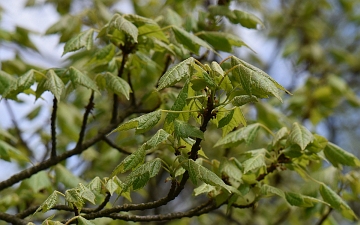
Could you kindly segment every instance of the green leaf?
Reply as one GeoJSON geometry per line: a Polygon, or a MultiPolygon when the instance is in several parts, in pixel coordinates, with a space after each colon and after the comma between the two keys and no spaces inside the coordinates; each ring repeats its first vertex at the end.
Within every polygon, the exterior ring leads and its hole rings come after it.
{"type": "Polygon", "coordinates": [[[246,152],[246,154],[250,154],[251,156],[251,157],[243,162],[242,165],[244,169],[244,174],[246,174],[248,172],[262,167],[266,167],[265,159],[266,149],[262,148],[263,149],[254,150],[246,152]]]}
{"type": "Polygon", "coordinates": [[[255,102],[259,101],[258,100],[255,96],[243,95],[239,96],[234,97],[232,101],[230,102],[235,106],[240,106],[244,105],[248,103],[255,102]]]}
{"type": "Polygon", "coordinates": [[[81,196],[80,195],[80,190],[76,188],[72,188],[65,191],[65,200],[70,203],[74,205],[79,209],[83,208],[84,202],[81,196]]]}
{"type": "Polygon", "coordinates": [[[289,135],[288,140],[291,144],[298,144],[296,145],[300,146],[301,150],[304,150],[308,144],[310,144],[314,139],[314,137],[311,132],[301,125],[296,122],[292,124],[293,125],[289,135]]]}
{"type": "Polygon", "coordinates": [[[188,159],[182,163],[183,168],[188,171],[191,180],[196,186],[197,184],[197,179],[201,180],[207,184],[212,185],[216,187],[221,187],[225,189],[230,193],[232,192],[232,191],[229,186],[224,183],[222,179],[218,177],[215,173],[200,165],[193,160],[192,159],[188,159]]]}
{"type": "Polygon", "coordinates": [[[357,216],[356,215],[353,211],[341,197],[335,192],[327,186],[323,184],[321,184],[320,187],[320,193],[325,202],[329,203],[331,206],[333,208],[340,211],[344,217],[345,217],[352,220],[357,220],[357,216]]]}
{"type": "Polygon", "coordinates": [[[79,216],[77,220],[78,221],[78,225],[94,225],[96,224],[88,220],[81,216],[79,216]]]}
{"type": "Polygon", "coordinates": [[[199,50],[201,46],[211,50],[213,50],[211,46],[209,44],[193,34],[186,31],[181,28],[176,26],[172,26],[172,29],[174,33],[176,40],[186,48],[190,51],[196,54],[199,54],[199,50]]]}
{"type": "Polygon", "coordinates": [[[116,14],[112,19],[109,24],[110,24],[109,27],[113,27],[120,31],[124,32],[131,37],[136,44],[137,42],[138,32],[138,28],[133,24],[122,16],[118,14],[116,14]]]}
{"type": "Polygon", "coordinates": [[[302,207],[311,207],[314,205],[310,202],[305,200],[304,196],[300,194],[292,192],[285,192],[285,198],[290,205],[302,207]]]}
{"type": "Polygon", "coordinates": [[[264,27],[264,25],[260,19],[254,15],[243,11],[237,10],[232,11],[234,12],[236,19],[231,19],[229,18],[232,23],[239,23],[243,26],[247,28],[254,29],[256,29],[259,24],[262,27],[264,27]]]}
{"type": "Polygon", "coordinates": [[[39,207],[35,212],[34,214],[41,211],[44,213],[48,211],[56,205],[58,201],[58,191],[54,191],[39,207]]]}
{"type": "Polygon", "coordinates": [[[89,188],[85,186],[81,183],[79,185],[80,192],[80,196],[84,199],[85,199],[95,205],[95,196],[93,192],[89,188]]]}
{"type": "Polygon", "coordinates": [[[221,67],[217,62],[213,61],[210,66],[213,71],[219,76],[223,77],[224,76],[224,72],[222,68],[221,67]]]}
{"type": "Polygon", "coordinates": [[[191,125],[186,122],[178,120],[175,120],[174,123],[174,132],[176,137],[181,138],[197,138],[204,139],[204,133],[196,127],[191,125]]]}
{"type": "Polygon", "coordinates": [[[244,125],[245,126],[247,125],[246,120],[240,108],[238,107],[236,107],[236,108],[232,110],[219,121],[218,128],[222,128],[222,137],[223,137],[233,130],[234,128],[238,127],[240,123],[244,125]]]}
{"type": "Polygon", "coordinates": [[[55,72],[55,71],[51,69],[47,71],[46,76],[46,80],[44,80],[39,84],[38,89],[41,90],[41,89],[48,90],[53,94],[58,101],[60,101],[60,97],[63,90],[64,90],[65,86],[63,82],[58,76],[55,72]]]}
{"type": "Polygon", "coordinates": [[[229,33],[218,32],[210,31],[201,31],[198,35],[199,37],[203,39],[214,47],[214,49],[227,52],[231,52],[233,46],[239,47],[244,46],[248,47],[241,39],[234,35],[229,33]]]}
{"type": "Polygon", "coordinates": [[[161,117],[161,110],[158,110],[153,112],[145,114],[141,116],[130,120],[122,124],[117,128],[110,133],[112,133],[118,131],[128,130],[131,129],[136,128],[136,129],[138,133],[143,132],[150,129],[158,123],[161,117]]]}
{"type": "Polygon", "coordinates": [[[287,136],[289,133],[288,129],[286,128],[288,127],[284,127],[282,128],[277,132],[273,138],[272,145],[274,146],[278,144],[280,140],[281,140],[286,137],[287,137],[287,136]]]}
{"type": "Polygon", "coordinates": [[[119,188],[119,186],[116,181],[117,176],[116,178],[115,176],[110,179],[108,179],[105,185],[106,189],[108,190],[111,195],[119,188]]]}
{"type": "Polygon", "coordinates": [[[96,177],[88,184],[88,188],[93,192],[97,194],[100,194],[102,187],[102,182],[101,180],[98,176],[96,177]]]}
{"type": "Polygon", "coordinates": [[[64,55],[69,52],[75,51],[85,47],[88,51],[89,50],[93,47],[93,35],[94,31],[93,29],[89,29],[89,30],[80,33],[68,41],[67,41],[64,47],[64,51],[62,55],[64,55]]]}
{"type": "Polygon", "coordinates": [[[166,140],[167,140],[170,135],[170,134],[163,130],[163,129],[159,129],[156,134],[149,139],[146,143],[146,147],[147,146],[151,148],[154,148],[166,140]]]}
{"type": "MultiPolygon", "coordinates": [[[[9,88],[5,88],[5,90],[2,96],[5,97],[8,95],[16,95],[20,93],[29,88],[30,88],[30,86],[34,84],[35,80],[34,71],[35,70],[31,69],[23,75],[19,77],[16,81],[11,83],[12,84],[7,87],[9,88]]],[[[0,74],[0,78],[1,80],[1,75],[0,74]]],[[[0,87],[1,85],[1,81],[0,82],[0,87]]]]}
{"type": "Polygon", "coordinates": [[[202,184],[198,187],[194,189],[194,196],[197,196],[204,193],[208,193],[214,191],[216,191],[216,188],[214,186],[204,183],[202,184]]]}
{"type": "Polygon", "coordinates": [[[360,163],[358,158],[352,154],[348,152],[336,145],[332,143],[328,142],[324,150],[325,157],[330,161],[330,163],[336,167],[339,167],[339,164],[349,166],[360,166],[360,163]]]}
{"type": "Polygon", "coordinates": [[[125,181],[124,190],[125,191],[131,186],[132,186],[134,191],[141,188],[145,186],[149,179],[155,176],[160,171],[161,165],[161,159],[157,158],[140,166],[129,174],[125,181]]]}
{"type": "Polygon", "coordinates": [[[31,188],[34,193],[38,193],[39,191],[48,187],[51,187],[52,185],[51,181],[50,181],[48,173],[46,171],[42,171],[32,176],[28,179],[24,180],[24,182],[27,186],[31,188]]]}
{"type": "Polygon", "coordinates": [[[120,173],[123,173],[127,171],[136,167],[144,161],[145,157],[145,149],[144,145],[143,145],[133,153],[125,158],[113,171],[111,175],[111,177],[115,176],[120,173]]]}
{"type": "Polygon", "coordinates": [[[56,182],[60,182],[65,185],[65,187],[71,188],[75,187],[80,183],[86,183],[86,182],[73,174],[61,164],[59,164],[55,166],[56,182]]]}
{"type": "Polygon", "coordinates": [[[92,80],[87,76],[80,71],[73,67],[70,67],[69,70],[70,78],[72,82],[74,85],[79,84],[90,89],[95,91],[99,93],[100,93],[97,87],[97,86],[93,80],[92,80]]]}
{"type": "Polygon", "coordinates": [[[230,133],[224,137],[219,140],[214,146],[215,147],[222,146],[224,147],[237,145],[241,143],[242,142],[246,142],[247,144],[251,143],[254,139],[261,125],[257,123],[255,123],[247,126],[235,131],[230,133]]]}
{"type": "Polygon", "coordinates": [[[177,65],[168,70],[160,79],[158,85],[157,90],[159,91],[165,88],[173,85],[178,82],[185,77],[189,77],[191,72],[191,66],[193,62],[194,64],[194,59],[195,58],[191,57],[181,62],[177,65]]]}
{"type": "Polygon", "coordinates": [[[116,51],[116,47],[112,44],[111,43],[102,48],[97,50],[93,58],[92,57],[90,61],[85,64],[87,66],[88,64],[91,68],[95,68],[95,67],[107,64],[114,58],[116,51]]]}
{"type": "Polygon", "coordinates": [[[279,84],[271,77],[263,71],[233,56],[231,59],[231,65],[234,69],[233,68],[233,73],[240,82],[245,92],[250,96],[254,95],[261,98],[266,98],[271,95],[277,98],[281,101],[282,100],[279,94],[279,89],[284,91],[289,94],[291,94],[286,89],[279,84]]]}
{"type": "Polygon", "coordinates": [[[317,153],[321,151],[327,146],[328,142],[328,140],[324,137],[317,134],[313,134],[314,138],[313,142],[309,144],[306,148],[308,150],[314,153],[317,153]]]}
{"type": "Polygon", "coordinates": [[[15,81],[15,79],[9,74],[1,70],[0,71],[0,94],[2,95],[15,81]]]}
{"type": "Polygon", "coordinates": [[[131,92],[131,88],[127,82],[123,79],[108,72],[105,75],[106,83],[106,87],[110,90],[119,95],[123,95],[125,96],[128,101],[129,99],[129,95],[132,91],[131,92]]]}
{"type": "Polygon", "coordinates": [[[274,195],[274,194],[279,196],[285,199],[285,195],[283,191],[281,189],[265,184],[261,186],[261,193],[264,195],[274,195]]]}

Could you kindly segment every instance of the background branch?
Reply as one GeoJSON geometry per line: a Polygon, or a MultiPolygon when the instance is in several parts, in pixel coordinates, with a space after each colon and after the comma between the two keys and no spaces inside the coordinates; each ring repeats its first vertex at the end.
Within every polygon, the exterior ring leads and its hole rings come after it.
{"type": "Polygon", "coordinates": [[[57,100],[55,96],[54,95],[53,101],[53,105],[51,117],[51,142],[52,144],[50,157],[51,159],[55,158],[57,154],[56,151],[56,124],[57,108],[57,100]]]}

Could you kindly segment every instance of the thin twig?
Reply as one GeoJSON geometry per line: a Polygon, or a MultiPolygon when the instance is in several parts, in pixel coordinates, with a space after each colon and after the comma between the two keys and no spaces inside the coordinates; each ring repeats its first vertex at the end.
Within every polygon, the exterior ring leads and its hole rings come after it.
{"type": "Polygon", "coordinates": [[[52,144],[50,158],[52,159],[56,157],[57,155],[56,148],[56,126],[57,108],[57,99],[54,95],[53,102],[53,107],[51,117],[51,142],[52,144]]]}
{"type": "Polygon", "coordinates": [[[324,214],[316,224],[317,225],[322,225],[329,216],[333,210],[333,208],[329,208],[328,212],[324,214]]]}
{"type": "Polygon", "coordinates": [[[87,124],[88,118],[89,115],[94,107],[94,101],[93,103],[94,97],[94,91],[92,91],[91,94],[88,105],[84,108],[86,109],[84,115],[83,114],[83,119],[80,133],[79,134],[79,138],[76,146],[78,147],[76,148],[81,148],[82,143],[84,138],[87,124]]]}
{"type": "Polygon", "coordinates": [[[102,139],[111,147],[117,150],[122,153],[129,155],[133,153],[131,152],[130,152],[118,146],[109,140],[109,138],[105,137],[102,139]]]}

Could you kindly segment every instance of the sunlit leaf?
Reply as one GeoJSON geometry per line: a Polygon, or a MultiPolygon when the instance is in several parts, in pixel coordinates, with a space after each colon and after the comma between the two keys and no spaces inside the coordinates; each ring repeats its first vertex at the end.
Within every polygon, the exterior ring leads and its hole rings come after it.
{"type": "Polygon", "coordinates": [[[65,200],[69,203],[73,204],[74,205],[79,209],[81,209],[84,204],[84,202],[81,196],[80,195],[80,190],[76,188],[72,188],[65,191],[65,200]]]}
{"type": "Polygon", "coordinates": [[[65,87],[64,83],[63,82],[58,76],[55,72],[55,71],[51,69],[47,71],[46,76],[46,80],[42,80],[44,81],[38,85],[38,89],[42,89],[49,90],[55,97],[58,101],[60,101],[60,97],[65,87]]]}
{"type": "Polygon", "coordinates": [[[288,140],[290,141],[290,143],[299,145],[302,151],[303,150],[304,150],[308,144],[312,142],[314,139],[314,137],[310,131],[303,126],[295,122],[296,123],[293,123],[292,129],[291,129],[288,140]]]}
{"type": "Polygon", "coordinates": [[[39,207],[35,212],[34,214],[41,211],[43,212],[47,212],[48,211],[58,203],[58,193],[59,192],[55,191],[39,206],[39,207]]]}
{"type": "Polygon", "coordinates": [[[168,137],[171,135],[162,129],[161,129],[159,130],[158,130],[156,134],[149,139],[146,143],[146,145],[152,148],[156,147],[157,146],[161,143],[168,139],[168,137]]]}
{"type": "Polygon", "coordinates": [[[111,177],[112,177],[120,173],[123,173],[127,171],[136,167],[144,161],[145,157],[145,150],[146,150],[144,146],[142,146],[139,148],[133,153],[125,158],[113,171],[111,175],[111,177]]]}
{"type": "Polygon", "coordinates": [[[239,126],[240,124],[240,123],[245,126],[247,125],[246,120],[239,107],[236,107],[236,108],[232,110],[221,119],[218,124],[218,128],[222,128],[222,137],[223,137],[233,130],[235,128],[239,126]]]}
{"type": "MultiPolygon", "coordinates": [[[[23,75],[19,77],[16,81],[11,83],[11,85],[7,86],[9,87],[2,89],[5,90],[2,96],[5,97],[8,95],[12,95],[13,94],[17,95],[17,94],[22,92],[27,89],[31,87],[30,86],[34,84],[35,80],[34,71],[35,70],[31,69],[23,75]]],[[[0,81],[1,79],[1,73],[0,75],[0,81]]],[[[0,87],[1,85],[1,80],[0,82],[0,87]]],[[[1,91],[0,93],[1,95],[1,91]]]]}
{"type": "Polygon", "coordinates": [[[124,32],[132,38],[134,42],[137,42],[138,34],[138,29],[134,24],[127,20],[122,16],[118,14],[116,14],[112,19],[110,22],[110,26],[108,27],[113,27],[119,30],[120,31],[124,32]]]}
{"type": "Polygon", "coordinates": [[[258,100],[255,96],[243,95],[239,96],[235,96],[232,100],[233,101],[231,101],[234,106],[240,106],[244,105],[248,103],[255,102],[259,101],[258,100]]]}
{"type": "Polygon", "coordinates": [[[64,50],[63,55],[64,55],[69,52],[75,51],[85,47],[88,51],[89,50],[93,47],[93,35],[94,31],[93,29],[89,29],[89,30],[82,32],[65,43],[64,50]]]}
{"type": "Polygon", "coordinates": [[[186,122],[178,120],[175,120],[174,123],[174,128],[175,136],[179,138],[197,138],[204,139],[204,133],[196,127],[191,125],[186,122]]]}
{"type": "Polygon", "coordinates": [[[73,67],[70,67],[69,70],[70,78],[73,84],[79,84],[90,89],[95,91],[99,93],[100,93],[97,87],[97,86],[94,81],[77,69],[73,67]]]}
{"type": "Polygon", "coordinates": [[[358,158],[352,154],[348,152],[336,145],[332,143],[328,142],[324,150],[325,157],[336,167],[339,167],[339,164],[349,166],[359,166],[360,164],[360,162],[358,158]]]}
{"type": "Polygon", "coordinates": [[[224,137],[219,140],[215,145],[214,147],[222,146],[224,147],[229,146],[233,146],[241,143],[242,142],[251,143],[255,137],[261,125],[257,123],[253,124],[252,124],[230,133],[224,137]]]}
{"type": "Polygon", "coordinates": [[[123,95],[129,100],[131,89],[128,83],[123,79],[108,72],[105,75],[106,83],[106,87],[110,90],[119,95],[123,95]]]}
{"type": "Polygon", "coordinates": [[[190,67],[194,61],[194,58],[191,57],[181,62],[175,66],[169,69],[159,80],[157,90],[161,90],[165,88],[173,85],[178,82],[185,77],[189,77],[190,75],[191,69],[190,67]]]}
{"type": "Polygon", "coordinates": [[[251,157],[243,162],[242,165],[244,169],[244,174],[248,172],[262,167],[266,167],[265,159],[266,149],[260,149],[256,150],[253,150],[246,153],[247,154],[249,154],[250,152],[251,157]]]}

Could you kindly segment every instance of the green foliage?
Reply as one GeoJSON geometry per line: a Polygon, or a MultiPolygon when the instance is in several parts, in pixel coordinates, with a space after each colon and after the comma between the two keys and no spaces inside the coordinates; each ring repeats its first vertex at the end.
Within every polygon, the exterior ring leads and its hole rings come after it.
{"type": "MultiPolygon", "coordinates": [[[[356,93],[340,74],[346,66],[346,74],[358,72],[358,52],[333,49],[325,56],[323,42],[332,45],[322,34],[331,23],[325,24],[313,15],[325,16],[326,0],[314,2],[307,0],[299,5],[291,2],[282,4],[284,14],[268,16],[266,3],[256,1],[234,4],[224,0],[204,7],[204,1],[132,1],[135,14],[114,13],[116,1],[92,1],[88,8],[71,11],[77,1],[50,0],[60,14],[59,21],[48,28],[44,35],[58,35],[60,43],[64,43],[63,55],[66,62],[59,68],[39,68],[29,64],[20,57],[2,62],[0,73],[0,94],[10,113],[14,114],[9,103],[20,102],[24,93],[40,103],[48,90],[53,98],[51,111],[41,126],[18,127],[20,122],[40,120],[47,106],[40,105],[28,111],[20,121],[11,115],[14,124],[7,128],[0,128],[0,159],[15,164],[21,171],[0,183],[0,220],[17,224],[35,223],[52,224],[112,224],[121,221],[145,222],[171,220],[175,224],[183,222],[175,219],[198,216],[218,209],[218,213],[201,217],[192,223],[204,224],[229,222],[228,218],[248,224],[277,224],[285,219],[292,224],[321,222],[342,224],[344,218],[355,222],[358,216],[355,205],[359,202],[359,159],[340,145],[337,138],[314,132],[323,130],[316,125],[331,121],[330,115],[337,115],[340,106],[347,108],[360,106],[356,93]],[[268,26],[269,38],[276,38],[278,46],[285,46],[283,54],[308,73],[303,82],[295,82],[288,88],[295,96],[272,77],[272,65],[266,65],[236,33],[227,32],[238,26],[253,29],[265,28],[264,23],[268,26]],[[248,54],[237,55],[235,48],[246,46],[248,54]],[[179,205],[185,200],[188,208],[185,212],[179,205]],[[45,213],[51,210],[53,214],[49,219],[45,213]],[[29,139],[40,140],[34,145],[29,139]],[[185,197],[190,193],[198,197],[185,197]],[[291,36],[300,30],[299,35],[291,36]],[[332,208],[337,214],[332,215],[332,208]]],[[[18,28],[13,31],[0,31],[0,39],[11,43],[19,49],[36,49],[29,36],[32,32],[24,28],[18,28]]],[[[355,21],[348,1],[341,1],[343,11],[355,21]]],[[[35,1],[28,1],[28,6],[35,5],[35,1]]]]}

